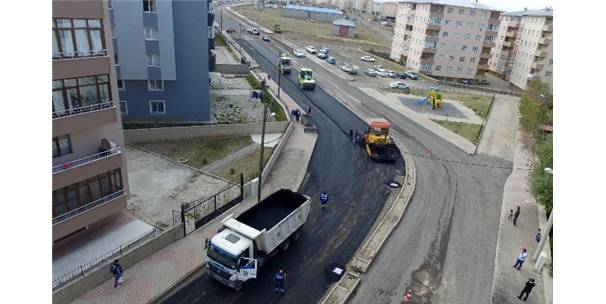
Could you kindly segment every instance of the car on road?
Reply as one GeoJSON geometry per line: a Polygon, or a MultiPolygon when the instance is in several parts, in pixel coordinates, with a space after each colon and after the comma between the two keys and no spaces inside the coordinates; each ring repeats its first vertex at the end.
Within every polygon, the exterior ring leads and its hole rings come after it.
{"type": "Polygon", "coordinates": [[[409,78],[413,80],[417,80],[418,78],[417,74],[409,70],[408,69],[405,73],[407,78],[409,78]]]}
{"type": "Polygon", "coordinates": [[[375,60],[374,58],[368,55],[364,55],[366,56],[362,56],[360,59],[363,61],[368,62],[374,62],[375,60]]]}
{"type": "Polygon", "coordinates": [[[371,77],[375,77],[377,76],[377,72],[373,69],[369,69],[371,68],[364,70],[364,73],[369,76],[371,77]]]}
{"type": "Polygon", "coordinates": [[[316,54],[317,52],[316,48],[313,46],[310,45],[306,47],[307,52],[311,53],[312,54],[316,54]]]}
{"type": "Polygon", "coordinates": [[[327,62],[330,64],[336,64],[336,60],[335,58],[331,56],[332,57],[328,57],[327,62]]]}
{"type": "Polygon", "coordinates": [[[410,88],[403,82],[394,82],[390,83],[390,89],[396,89],[402,91],[406,93],[408,93],[410,92],[410,88]]]}
{"type": "Polygon", "coordinates": [[[248,28],[247,31],[248,33],[256,35],[260,35],[260,31],[259,29],[252,27],[254,28],[248,28]]]}
{"type": "Polygon", "coordinates": [[[482,79],[478,81],[478,84],[481,85],[490,85],[490,84],[487,80],[483,79],[482,79]]]}
{"type": "Polygon", "coordinates": [[[262,38],[263,41],[270,42],[270,37],[266,35],[265,34],[262,38]]]}
{"type": "Polygon", "coordinates": [[[343,71],[349,74],[353,74],[353,75],[357,74],[359,67],[356,66],[349,63],[346,63],[342,65],[341,68],[343,71]]]}
{"type": "Polygon", "coordinates": [[[305,54],[303,50],[295,49],[294,48],[293,53],[295,56],[296,57],[300,58],[305,57],[305,54]]]}
{"type": "Polygon", "coordinates": [[[325,59],[329,57],[328,56],[325,52],[320,51],[317,55],[317,57],[321,59],[325,59]]]}

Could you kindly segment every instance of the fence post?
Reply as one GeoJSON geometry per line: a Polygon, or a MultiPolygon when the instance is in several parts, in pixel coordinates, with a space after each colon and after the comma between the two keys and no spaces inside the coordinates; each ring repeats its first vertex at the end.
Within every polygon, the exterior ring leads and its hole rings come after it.
{"type": "Polygon", "coordinates": [[[217,201],[216,197],[217,199],[217,194],[216,194],[213,196],[214,200],[214,211],[218,210],[217,209],[217,201]]]}
{"type": "Polygon", "coordinates": [[[80,271],[82,276],[84,277],[84,274],[83,269],[81,264],[80,267],[80,271]]]}
{"type": "Polygon", "coordinates": [[[120,244],[120,255],[124,254],[122,252],[122,247],[120,244]]]}
{"type": "Polygon", "coordinates": [[[184,237],[187,236],[186,226],[185,217],[185,211],[184,206],[185,205],[181,204],[181,218],[183,226],[184,237]]]}
{"type": "Polygon", "coordinates": [[[243,183],[244,185],[243,177],[243,173],[241,173],[240,176],[240,195],[242,199],[243,197],[243,183]]]}

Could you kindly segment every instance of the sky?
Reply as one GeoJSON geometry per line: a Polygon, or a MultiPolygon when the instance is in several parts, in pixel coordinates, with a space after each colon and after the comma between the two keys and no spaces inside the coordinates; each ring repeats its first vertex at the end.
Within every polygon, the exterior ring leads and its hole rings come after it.
{"type": "Polygon", "coordinates": [[[553,6],[554,0],[478,0],[478,2],[504,11],[516,11],[523,10],[526,6],[529,10],[532,9],[541,9],[547,6],[553,6]]]}

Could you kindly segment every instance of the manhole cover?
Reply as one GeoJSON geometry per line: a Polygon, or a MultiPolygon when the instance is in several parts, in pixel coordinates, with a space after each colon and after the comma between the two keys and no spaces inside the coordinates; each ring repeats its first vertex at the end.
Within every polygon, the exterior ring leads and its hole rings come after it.
{"type": "Polygon", "coordinates": [[[327,266],[324,271],[326,278],[327,281],[331,283],[339,281],[341,277],[345,274],[346,271],[344,266],[341,264],[336,263],[332,263],[327,266]]]}
{"type": "Polygon", "coordinates": [[[401,186],[401,184],[396,181],[390,181],[392,182],[388,182],[388,185],[392,188],[400,188],[401,186]]]}

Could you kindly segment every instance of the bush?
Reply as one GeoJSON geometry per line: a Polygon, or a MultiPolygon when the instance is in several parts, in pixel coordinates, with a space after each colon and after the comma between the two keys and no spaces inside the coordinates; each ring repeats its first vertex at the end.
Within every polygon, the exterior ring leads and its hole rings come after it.
{"type": "Polygon", "coordinates": [[[537,155],[539,159],[538,165],[535,168],[530,177],[530,184],[531,192],[539,204],[543,205],[545,207],[547,214],[551,213],[553,202],[553,178],[552,174],[545,172],[545,168],[553,168],[553,139],[552,135],[547,135],[537,148],[537,155]]]}

